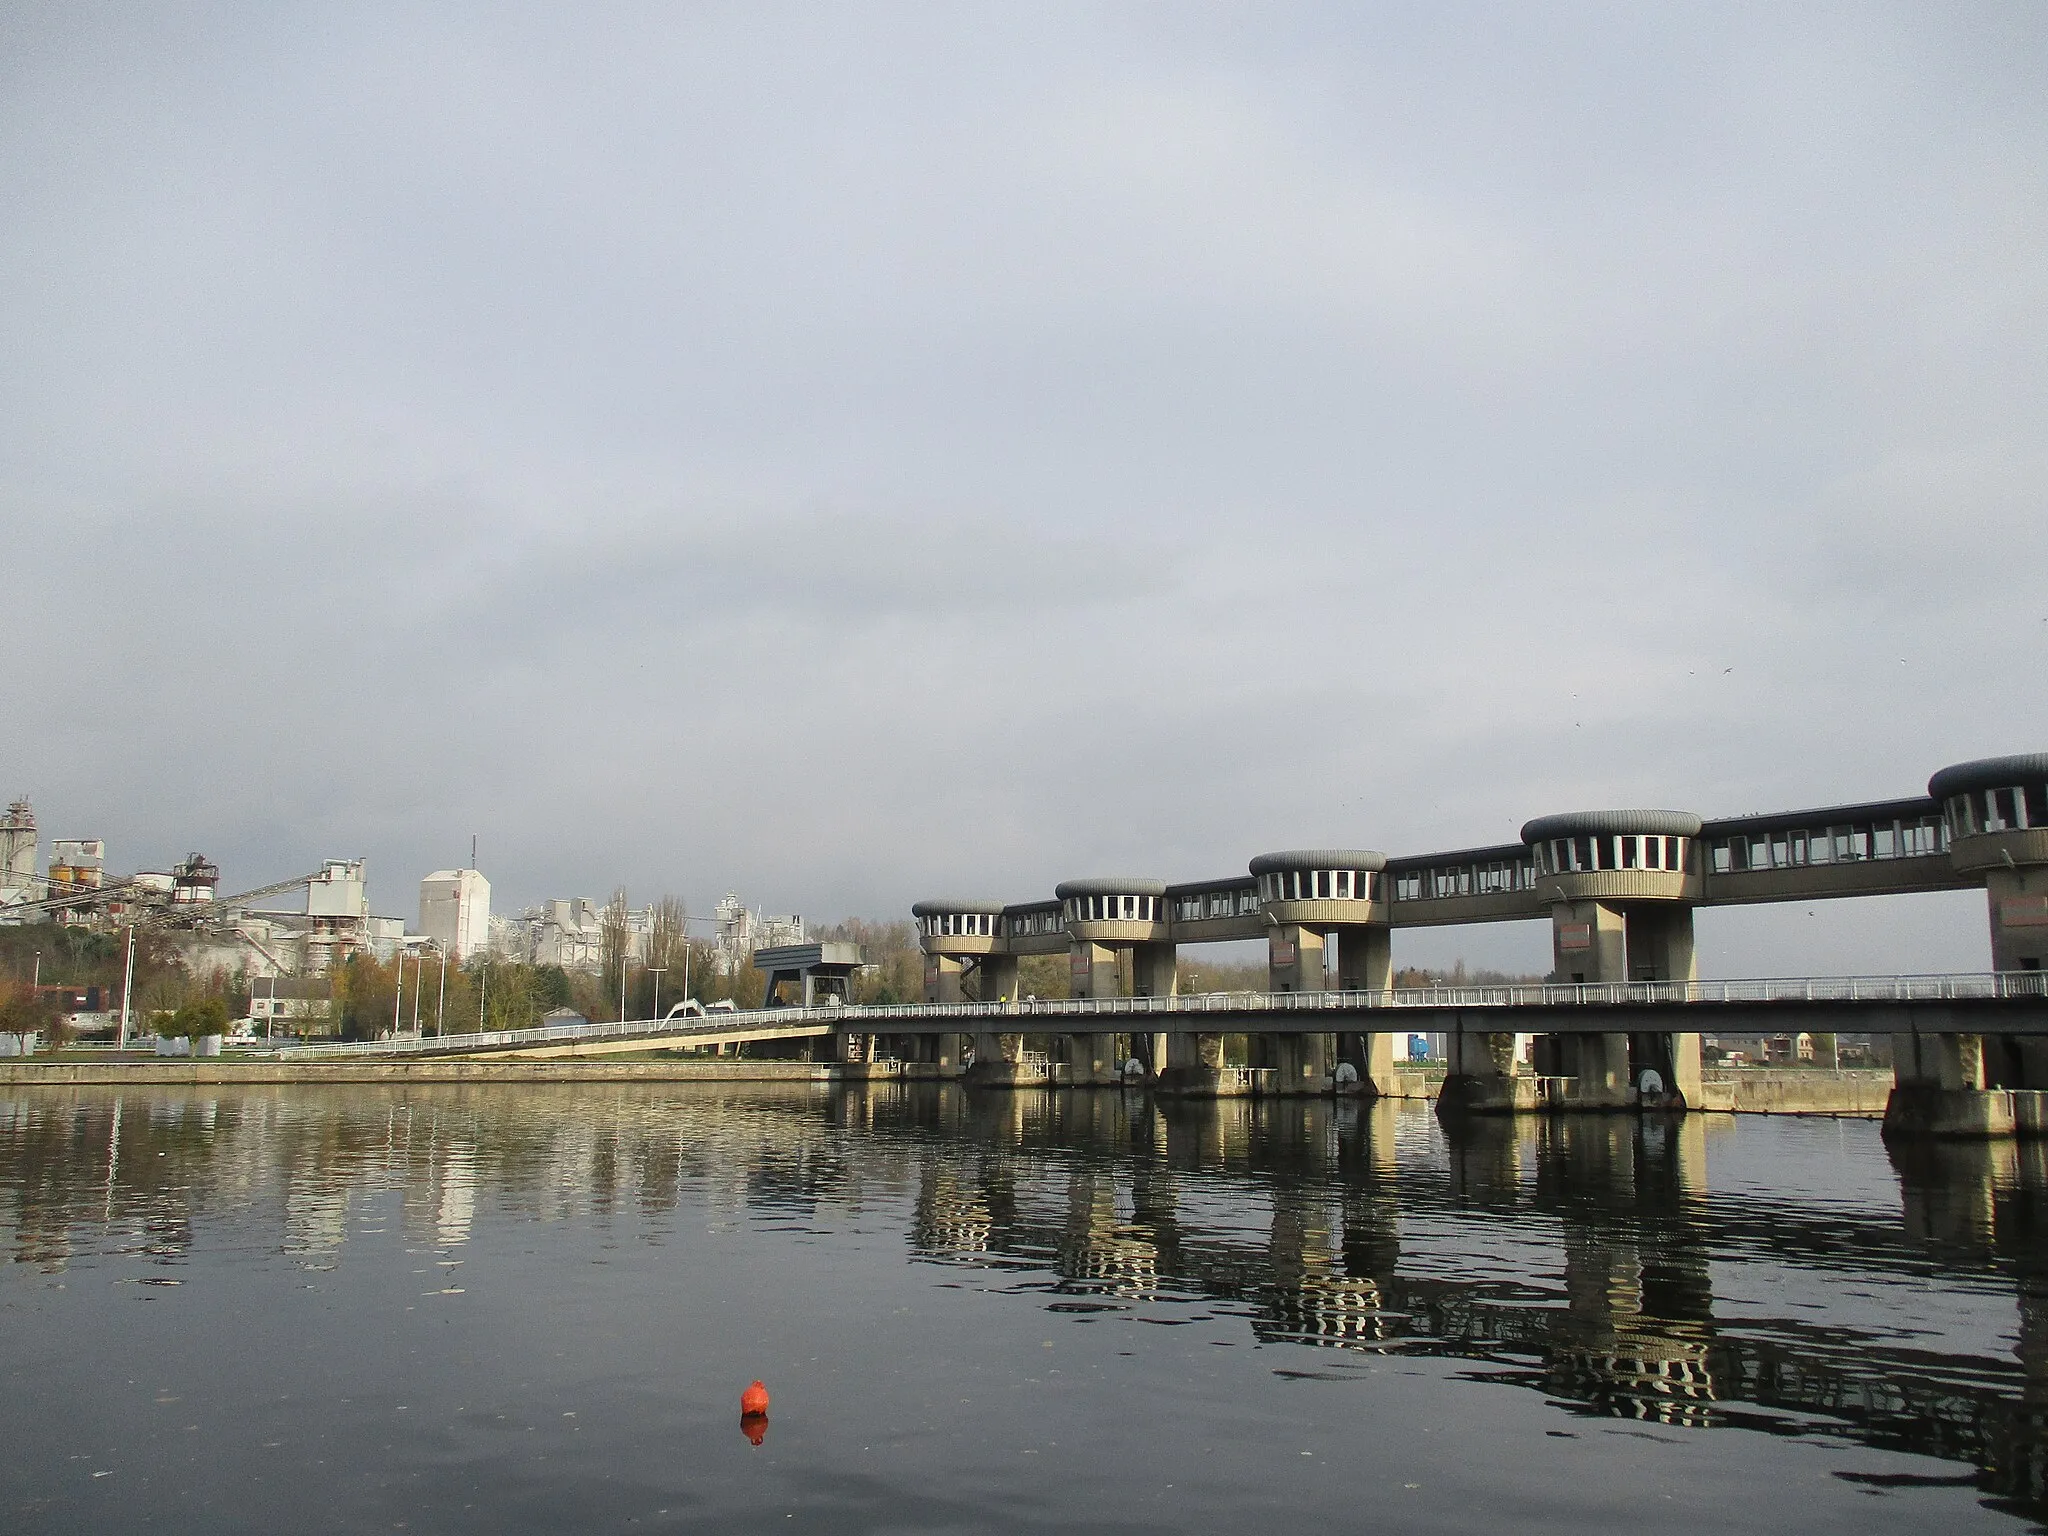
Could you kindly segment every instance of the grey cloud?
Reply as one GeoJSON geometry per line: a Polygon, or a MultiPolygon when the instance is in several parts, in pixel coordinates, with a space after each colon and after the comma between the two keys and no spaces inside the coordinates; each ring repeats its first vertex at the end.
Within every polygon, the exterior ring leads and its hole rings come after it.
{"type": "MultiPolygon", "coordinates": [[[[1034,890],[1086,869],[1232,870],[1262,844],[1361,842],[1398,851],[1507,837],[1529,814],[1615,800],[1729,811],[1909,791],[1943,760],[2027,747],[2046,624],[2023,570],[2039,525],[2048,126],[2036,104],[2048,32],[2036,5],[1623,10],[1589,6],[826,8],[794,6],[120,11],[14,7],[0,27],[0,483],[15,614],[0,707],[35,726],[0,745],[1,784],[142,863],[202,846],[252,883],[333,853],[367,853],[387,911],[479,831],[501,897],[673,887],[701,905],[732,885],[782,907],[891,913],[932,888],[1034,890]],[[90,623],[44,621],[82,593],[90,623]]],[[[1975,963],[1982,932],[1941,917],[1914,964],[1975,963]]],[[[1914,925],[1876,916],[1813,941],[1816,965],[1914,925]]],[[[1779,962],[1764,933],[1733,924],[1723,967],[1779,962]]]]}

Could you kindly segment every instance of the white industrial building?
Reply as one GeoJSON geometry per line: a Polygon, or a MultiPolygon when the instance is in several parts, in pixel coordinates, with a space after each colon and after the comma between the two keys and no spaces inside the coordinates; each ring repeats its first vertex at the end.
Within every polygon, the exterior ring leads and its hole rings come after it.
{"type": "Polygon", "coordinates": [[[421,881],[419,932],[438,943],[453,961],[459,964],[473,954],[487,953],[490,942],[490,883],[475,869],[436,871],[421,881]]]}
{"type": "Polygon", "coordinates": [[[37,824],[29,802],[25,798],[13,802],[0,817],[0,908],[25,904],[42,899],[43,887],[37,873],[38,853],[38,835],[37,824]]]}
{"type": "Polygon", "coordinates": [[[738,893],[729,892],[716,906],[715,967],[720,975],[732,975],[749,965],[755,949],[800,945],[808,942],[808,931],[800,914],[772,915],[748,909],[738,893]]]}

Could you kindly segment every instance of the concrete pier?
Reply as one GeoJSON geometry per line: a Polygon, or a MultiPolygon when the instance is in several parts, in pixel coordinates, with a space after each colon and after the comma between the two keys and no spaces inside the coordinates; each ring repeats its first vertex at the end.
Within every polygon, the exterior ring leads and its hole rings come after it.
{"type": "Polygon", "coordinates": [[[1167,1065],[1158,1075],[1155,1087],[1161,1094],[1194,1097],[1234,1096],[1249,1092],[1249,1083],[1240,1086],[1227,1078],[1223,1058],[1223,1038],[1221,1034],[1179,1032],[1167,1035],[1167,1065]]]}

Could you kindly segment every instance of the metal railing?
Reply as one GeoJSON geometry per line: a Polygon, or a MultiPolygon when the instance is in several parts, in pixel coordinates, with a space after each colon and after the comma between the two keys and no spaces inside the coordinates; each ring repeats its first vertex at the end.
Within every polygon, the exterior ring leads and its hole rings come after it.
{"type": "Polygon", "coordinates": [[[1459,987],[1436,986],[1382,991],[1226,992],[1159,997],[1031,999],[992,1003],[821,1005],[730,1012],[702,1018],[571,1024],[443,1036],[397,1036],[375,1041],[282,1047],[272,1054],[284,1059],[367,1058],[454,1054],[600,1041],[652,1039],[687,1045],[692,1039],[816,1030],[820,1024],[836,1024],[849,1033],[884,1033],[892,1021],[1021,1021],[1006,1032],[1031,1032],[1026,1020],[1123,1019],[1207,1014],[1354,1012],[1364,1010],[1506,1009],[1587,1006],[1849,1002],[1912,1002],[2048,998],[2048,972],[2016,971],[1905,976],[1790,978],[1711,981],[1535,984],[1459,987]]]}
{"type": "Polygon", "coordinates": [[[526,1048],[591,1041],[658,1037],[663,1040],[695,1036],[714,1037],[810,1027],[823,1020],[857,1010],[840,1007],[798,1007],[715,1014],[708,1019],[655,1019],[541,1026],[520,1029],[441,1035],[400,1034],[372,1041],[323,1043],[280,1047],[268,1054],[280,1059],[368,1058],[413,1055],[464,1054],[503,1048],[526,1048]]]}

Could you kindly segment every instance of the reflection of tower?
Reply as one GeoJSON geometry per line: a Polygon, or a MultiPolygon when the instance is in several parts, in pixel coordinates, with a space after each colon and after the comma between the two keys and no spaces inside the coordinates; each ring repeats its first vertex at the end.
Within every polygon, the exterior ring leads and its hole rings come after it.
{"type": "Polygon", "coordinates": [[[950,1258],[981,1255],[989,1252],[992,1224],[986,1197],[960,1180],[957,1170],[933,1158],[922,1168],[913,1216],[912,1240],[915,1251],[935,1257],[950,1258]]]}
{"type": "Polygon", "coordinates": [[[1163,1153],[1166,1134],[1163,1118],[1154,1113],[1153,1126],[1161,1145],[1150,1155],[1141,1152],[1131,1175],[1132,1230],[1149,1245],[1156,1271],[1167,1276],[1182,1273],[1181,1257],[1182,1235],[1179,1220],[1177,1183],[1163,1153]]]}
{"type": "Polygon", "coordinates": [[[1705,1247],[1688,1206],[1703,1142],[1699,1132],[1642,1146],[1634,1117],[1566,1116],[1549,1121],[1539,1148],[1538,1184],[1564,1216],[1566,1327],[1548,1362],[1553,1391],[1592,1403],[1612,1415],[1705,1424],[1715,1391],[1707,1353],[1711,1342],[1711,1288],[1705,1247]]]}
{"type": "Polygon", "coordinates": [[[1158,1293],[1159,1272],[1157,1251],[1152,1242],[1135,1228],[1117,1221],[1113,1174],[1109,1162],[1090,1160],[1069,1172],[1066,1216],[1056,1271],[1065,1279],[1084,1283],[1089,1291],[1131,1298],[1150,1298],[1158,1293]]]}
{"type": "Polygon", "coordinates": [[[1502,1115],[1458,1116],[1442,1118],[1447,1153],[1450,1190],[1459,1202],[1483,1205],[1512,1205],[1522,1198],[1522,1167],[1525,1145],[1534,1134],[1525,1117],[1502,1115]]]}
{"type": "Polygon", "coordinates": [[[1275,1186],[1267,1248],[1269,1271],[1267,1310],[1270,1321],[1262,1333],[1301,1342],[1340,1347],[1385,1338],[1391,1330],[1384,1315],[1378,1276],[1350,1274],[1337,1246],[1327,1194],[1311,1186],[1291,1182],[1275,1186]]]}
{"type": "Polygon", "coordinates": [[[284,1252],[294,1255],[330,1255],[338,1251],[345,1238],[350,1189],[343,1175],[316,1172],[294,1179],[287,1190],[284,1252]]]}
{"type": "Polygon", "coordinates": [[[1160,1099],[1158,1107],[1166,1128],[1167,1156],[1173,1167],[1186,1170],[1220,1170],[1233,1160],[1241,1163],[1250,1140],[1252,1101],[1245,1099],[1173,1099],[1160,1099]]]}
{"type": "Polygon", "coordinates": [[[2015,1350],[2022,1373],[2019,1396],[2004,1413],[1984,1416],[1977,1425],[1980,1485],[1988,1491],[2028,1505],[2030,1514],[2048,1502],[2048,1148],[2039,1142],[1900,1140],[1885,1143],[1900,1180],[1905,1229],[1908,1237],[1950,1261],[1984,1269],[2002,1260],[2009,1261],[2017,1287],[2015,1350]]]}
{"type": "Polygon", "coordinates": [[[1379,1098],[1362,1106],[1355,1100],[1338,1105],[1338,1166],[1341,1184],[1343,1261],[1346,1274],[1382,1285],[1394,1279],[1400,1256],[1399,1209],[1395,1144],[1400,1101],[1379,1098]]]}
{"type": "Polygon", "coordinates": [[[445,1248],[459,1245],[469,1241],[474,1216],[476,1184],[474,1147],[465,1141],[451,1145],[444,1164],[435,1220],[437,1246],[445,1248]]]}

